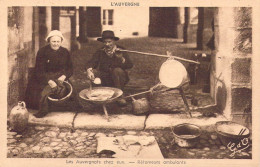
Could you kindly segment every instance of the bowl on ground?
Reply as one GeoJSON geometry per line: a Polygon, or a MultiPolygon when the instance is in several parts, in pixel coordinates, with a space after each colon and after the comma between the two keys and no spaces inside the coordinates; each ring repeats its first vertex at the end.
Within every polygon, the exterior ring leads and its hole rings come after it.
{"type": "Polygon", "coordinates": [[[248,128],[244,126],[234,122],[230,121],[220,121],[215,124],[215,130],[223,145],[227,146],[230,142],[233,143],[237,144],[242,140],[245,138],[247,138],[250,136],[250,132],[248,128]],[[245,132],[241,135],[240,133],[243,129],[244,131],[245,132]]]}
{"type": "Polygon", "coordinates": [[[197,143],[202,132],[200,127],[196,125],[188,123],[183,123],[185,124],[179,124],[173,127],[172,126],[172,131],[175,141],[175,143],[181,147],[194,147],[197,143]]]}

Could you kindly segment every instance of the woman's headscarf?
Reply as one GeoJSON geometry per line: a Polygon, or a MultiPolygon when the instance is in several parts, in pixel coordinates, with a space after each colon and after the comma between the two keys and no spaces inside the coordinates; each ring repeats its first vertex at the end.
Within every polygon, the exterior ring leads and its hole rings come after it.
{"type": "Polygon", "coordinates": [[[64,38],[62,34],[59,30],[54,30],[52,31],[48,34],[48,35],[45,40],[48,42],[49,42],[49,38],[53,37],[54,36],[59,36],[62,40],[63,42],[64,38]]]}

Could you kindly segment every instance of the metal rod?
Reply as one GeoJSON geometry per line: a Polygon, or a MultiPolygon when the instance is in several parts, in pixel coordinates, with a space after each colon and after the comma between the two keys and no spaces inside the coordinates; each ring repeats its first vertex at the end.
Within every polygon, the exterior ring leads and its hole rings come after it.
{"type": "Polygon", "coordinates": [[[160,54],[149,53],[136,51],[132,51],[123,49],[118,50],[124,52],[136,53],[145,55],[156,56],[162,57],[173,58],[184,61],[191,62],[189,63],[201,64],[199,62],[183,58],[182,58],[175,56],[162,55],[160,54]]]}

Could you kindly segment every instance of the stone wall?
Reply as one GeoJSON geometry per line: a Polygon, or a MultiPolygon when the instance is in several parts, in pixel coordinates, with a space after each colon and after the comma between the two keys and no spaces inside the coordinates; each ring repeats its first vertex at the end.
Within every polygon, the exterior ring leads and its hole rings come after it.
{"type": "Polygon", "coordinates": [[[231,120],[238,121],[241,123],[241,118],[250,117],[250,113],[245,114],[244,112],[251,108],[252,96],[252,70],[251,66],[252,62],[252,8],[248,8],[244,7],[240,8],[220,8],[216,10],[215,17],[215,36],[216,50],[213,55],[212,60],[213,65],[211,71],[211,93],[213,97],[214,96],[221,113],[222,111],[225,116],[231,120]]]}
{"type": "Polygon", "coordinates": [[[33,49],[32,37],[32,33],[33,7],[9,7],[8,10],[8,74],[9,78],[8,87],[8,112],[15,105],[16,105],[19,100],[23,100],[26,87],[27,84],[29,59],[34,56],[33,49]]]}

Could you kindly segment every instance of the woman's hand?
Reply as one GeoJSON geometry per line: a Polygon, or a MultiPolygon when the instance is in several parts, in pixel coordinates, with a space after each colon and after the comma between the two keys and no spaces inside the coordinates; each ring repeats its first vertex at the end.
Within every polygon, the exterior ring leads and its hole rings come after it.
{"type": "Polygon", "coordinates": [[[57,87],[57,85],[53,80],[49,80],[48,83],[51,88],[53,88],[57,87]]]}
{"type": "Polygon", "coordinates": [[[63,75],[59,77],[58,80],[60,83],[63,83],[66,78],[66,77],[67,76],[63,75]]]}
{"type": "Polygon", "coordinates": [[[93,71],[93,70],[94,69],[90,68],[88,69],[87,70],[87,75],[90,80],[94,80],[95,78],[93,71]]]}

